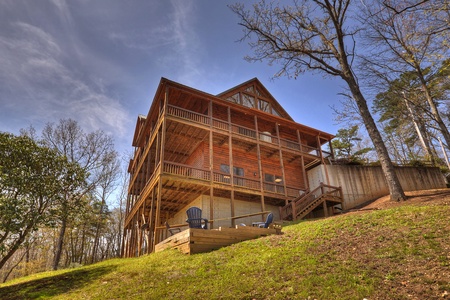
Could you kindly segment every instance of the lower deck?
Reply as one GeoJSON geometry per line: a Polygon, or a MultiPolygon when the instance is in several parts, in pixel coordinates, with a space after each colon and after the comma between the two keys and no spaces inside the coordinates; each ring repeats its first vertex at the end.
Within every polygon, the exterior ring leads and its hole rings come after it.
{"type": "Polygon", "coordinates": [[[281,226],[276,224],[271,224],[270,228],[262,228],[238,225],[234,228],[229,228],[219,227],[218,229],[206,230],[202,229],[190,228],[169,237],[155,245],[155,252],[159,252],[168,249],[176,249],[186,254],[204,253],[247,240],[255,239],[264,236],[275,234],[281,234],[281,226]]]}

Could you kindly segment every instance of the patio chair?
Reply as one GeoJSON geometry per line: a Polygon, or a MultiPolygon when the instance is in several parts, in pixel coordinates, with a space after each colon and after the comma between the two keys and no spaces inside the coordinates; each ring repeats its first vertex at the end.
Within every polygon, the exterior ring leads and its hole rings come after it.
{"type": "Polygon", "coordinates": [[[167,230],[169,231],[170,235],[173,235],[182,231],[181,230],[180,228],[171,228],[169,224],[168,224],[166,220],[165,225],[167,230]]]}
{"type": "Polygon", "coordinates": [[[203,218],[202,217],[202,211],[200,208],[196,207],[190,207],[186,212],[187,216],[187,220],[186,221],[189,225],[190,228],[194,228],[207,229],[208,221],[207,219],[203,218]],[[201,223],[205,222],[204,223],[204,224],[201,223]]]}
{"type": "Polygon", "coordinates": [[[271,223],[272,223],[273,219],[273,213],[269,213],[267,216],[266,221],[264,222],[254,222],[253,221],[252,226],[262,228],[268,228],[271,223]]]}

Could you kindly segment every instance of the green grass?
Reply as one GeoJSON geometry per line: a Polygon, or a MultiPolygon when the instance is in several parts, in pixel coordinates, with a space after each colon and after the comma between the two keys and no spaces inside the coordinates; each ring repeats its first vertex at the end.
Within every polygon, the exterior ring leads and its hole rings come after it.
{"type": "Polygon", "coordinates": [[[33,275],[0,285],[0,299],[364,299],[440,299],[446,292],[450,294],[450,255],[450,208],[448,204],[430,206],[407,206],[361,214],[345,215],[321,220],[303,221],[283,227],[283,235],[266,237],[229,246],[213,252],[188,256],[172,250],[131,259],[115,259],[89,266],[33,275]]]}

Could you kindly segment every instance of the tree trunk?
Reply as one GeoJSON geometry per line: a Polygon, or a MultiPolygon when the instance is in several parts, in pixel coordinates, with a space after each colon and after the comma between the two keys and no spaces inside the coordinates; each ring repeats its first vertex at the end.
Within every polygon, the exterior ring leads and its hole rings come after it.
{"type": "Polygon", "coordinates": [[[57,270],[61,257],[62,252],[63,248],[64,238],[67,225],[67,218],[63,217],[65,218],[62,218],[62,222],[57,243],[55,255],[53,263],[53,270],[57,270]]]}
{"type": "Polygon", "coordinates": [[[395,170],[386,147],[383,141],[380,133],[372,116],[371,115],[365,99],[361,92],[357,83],[353,76],[348,76],[350,77],[343,78],[347,83],[356,102],[367,131],[373,143],[381,164],[382,169],[386,179],[390,194],[390,200],[395,201],[406,200],[406,197],[395,172],[395,170]]]}
{"type": "Polygon", "coordinates": [[[425,93],[427,101],[430,106],[431,111],[434,117],[434,118],[438,125],[441,133],[445,140],[447,147],[449,147],[450,145],[450,134],[447,127],[442,119],[438,110],[435,103],[434,102],[427,87],[426,88],[426,84],[423,85],[423,86],[425,90],[425,93]]]}
{"type": "Polygon", "coordinates": [[[0,270],[11,257],[19,248],[26,238],[31,231],[31,226],[29,226],[25,228],[25,229],[20,235],[18,239],[16,241],[8,251],[6,255],[1,258],[0,263],[0,270]]]}

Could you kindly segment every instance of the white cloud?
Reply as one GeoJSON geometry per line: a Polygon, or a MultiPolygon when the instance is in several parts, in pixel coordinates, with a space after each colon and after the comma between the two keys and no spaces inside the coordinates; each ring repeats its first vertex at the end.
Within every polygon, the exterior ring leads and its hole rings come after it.
{"type": "MultiPolygon", "coordinates": [[[[23,118],[25,123],[22,127],[32,124],[56,121],[62,118],[72,118],[78,121],[88,131],[100,129],[122,137],[127,134],[128,120],[128,114],[118,99],[110,95],[101,78],[92,79],[96,75],[89,75],[89,69],[82,74],[73,68],[70,54],[63,52],[62,48],[68,49],[67,40],[63,41],[57,39],[51,34],[43,29],[25,22],[16,22],[11,24],[12,35],[0,34],[0,81],[0,102],[4,110],[2,114],[8,114],[9,118],[23,118]]],[[[66,15],[66,19],[70,17],[66,15]]]]}
{"type": "MultiPolygon", "coordinates": [[[[196,1],[186,0],[172,0],[167,4],[159,6],[154,6],[153,16],[158,16],[153,19],[152,25],[145,28],[127,30],[127,29],[111,31],[107,35],[110,40],[127,48],[144,52],[157,65],[158,69],[165,70],[173,76],[177,76],[175,79],[186,84],[191,84],[198,81],[204,74],[204,67],[202,63],[202,59],[205,55],[205,48],[201,39],[197,33],[196,27],[199,19],[195,5],[197,5],[196,1]]],[[[152,20],[152,14],[148,17],[152,20]]]]}

